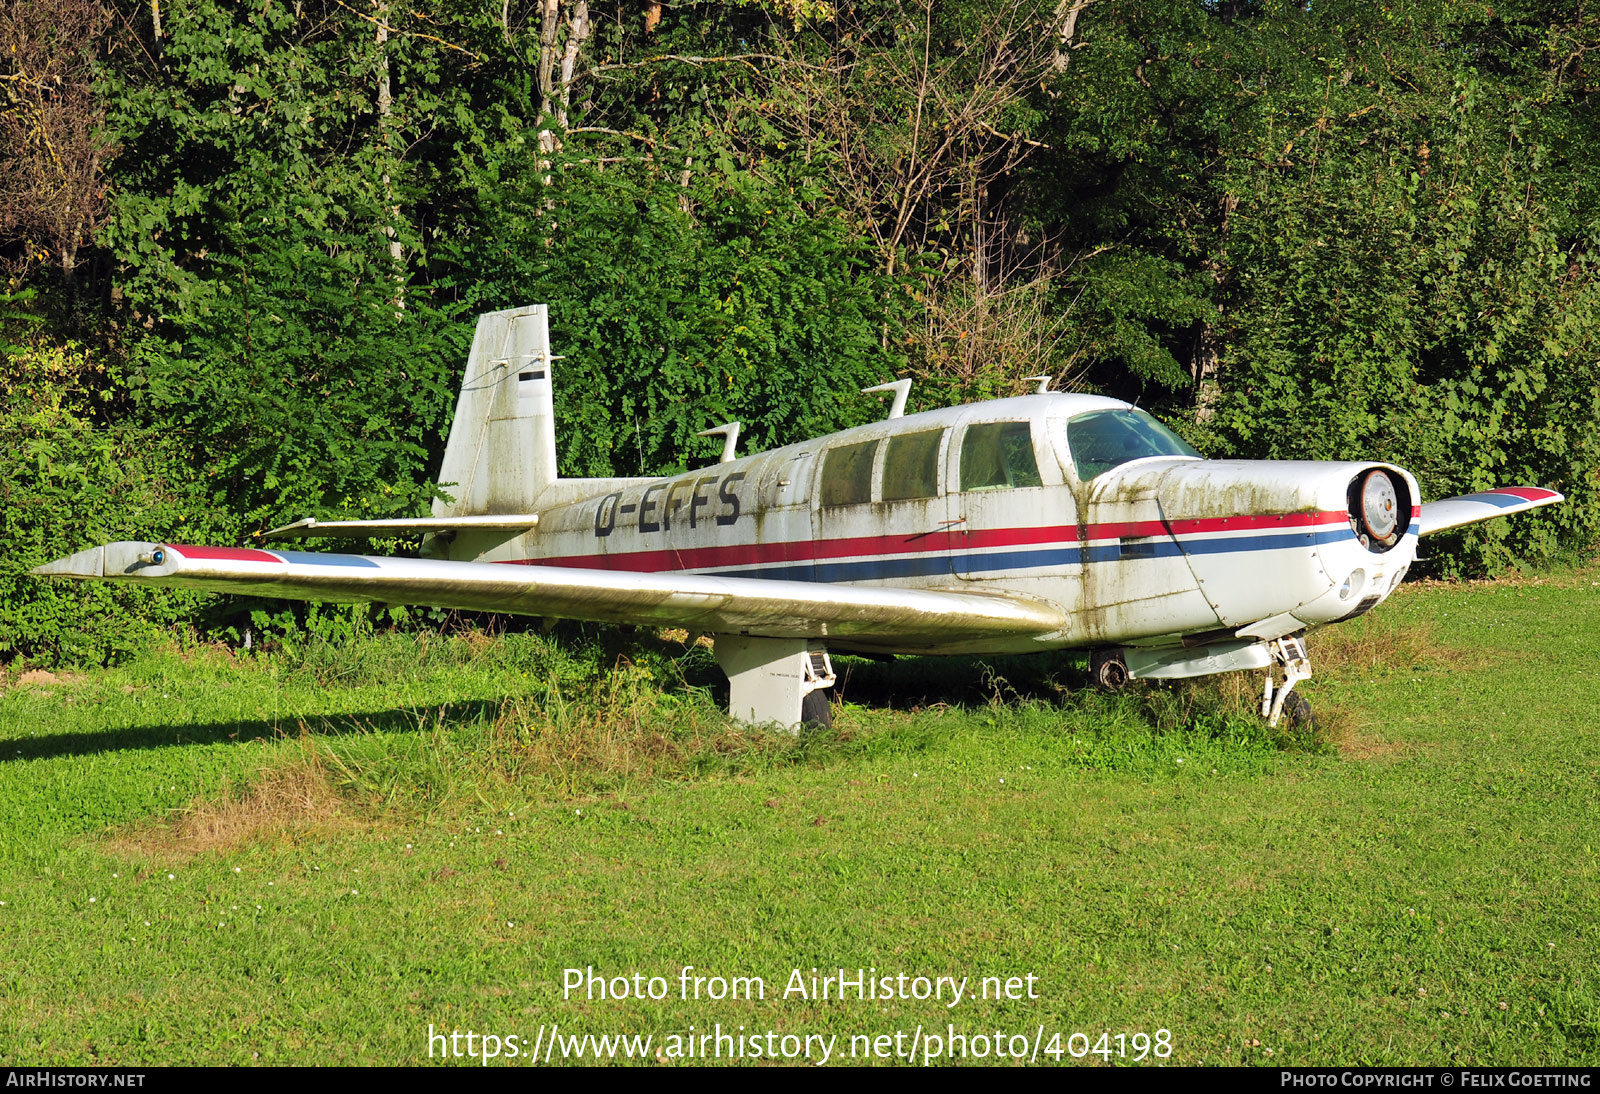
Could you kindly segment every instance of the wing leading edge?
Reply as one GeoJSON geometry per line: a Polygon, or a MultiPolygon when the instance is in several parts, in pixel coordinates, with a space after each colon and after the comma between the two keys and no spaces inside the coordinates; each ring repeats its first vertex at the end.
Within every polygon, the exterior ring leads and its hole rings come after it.
{"type": "Polygon", "coordinates": [[[1434,501],[1421,506],[1419,536],[1425,536],[1453,528],[1565,501],[1563,494],[1548,489],[1525,487],[1510,487],[1434,501]]]}
{"type": "Polygon", "coordinates": [[[910,650],[1009,636],[1024,644],[1058,636],[1068,627],[1064,614],[1051,604],[1009,595],[833,585],[796,581],[665,573],[641,573],[474,562],[127,542],[117,542],[79,552],[32,570],[37,576],[124,580],[209,591],[302,600],[390,603],[556,617],[601,622],[664,625],[757,636],[850,639],[865,647],[910,650]]]}

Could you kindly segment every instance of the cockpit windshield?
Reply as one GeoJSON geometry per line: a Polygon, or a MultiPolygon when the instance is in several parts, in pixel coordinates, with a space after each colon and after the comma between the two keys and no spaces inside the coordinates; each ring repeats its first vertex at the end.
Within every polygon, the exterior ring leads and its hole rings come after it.
{"type": "Polygon", "coordinates": [[[1118,466],[1138,459],[1155,456],[1199,457],[1199,453],[1163,424],[1145,412],[1135,409],[1111,409],[1086,413],[1070,419],[1067,424],[1068,442],[1079,479],[1086,482],[1118,466]]]}

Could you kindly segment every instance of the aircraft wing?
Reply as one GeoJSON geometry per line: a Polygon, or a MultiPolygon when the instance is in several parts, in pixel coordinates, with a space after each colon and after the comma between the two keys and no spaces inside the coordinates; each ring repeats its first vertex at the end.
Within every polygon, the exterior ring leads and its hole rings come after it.
{"type": "Polygon", "coordinates": [[[992,636],[1043,637],[1066,629],[1067,619],[1054,605],[1011,595],[836,585],[798,581],[669,573],[638,573],[564,567],[128,542],[116,542],[70,555],[32,570],[38,576],[136,581],[199,590],[302,600],[406,604],[618,623],[678,626],[707,631],[774,637],[859,638],[874,646],[909,648],[992,636]]]}
{"type": "Polygon", "coordinates": [[[1563,494],[1542,488],[1511,487],[1439,500],[1421,505],[1419,536],[1424,536],[1468,524],[1565,501],[1563,494]]]}

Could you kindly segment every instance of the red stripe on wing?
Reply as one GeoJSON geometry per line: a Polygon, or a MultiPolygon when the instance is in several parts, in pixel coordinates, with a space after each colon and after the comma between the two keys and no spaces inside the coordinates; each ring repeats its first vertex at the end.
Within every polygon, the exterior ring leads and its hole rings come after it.
{"type": "Polygon", "coordinates": [[[176,551],[184,558],[199,560],[246,561],[284,564],[284,560],[277,555],[264,551],[252,549],[190,545],[164,544],[168,549],[176,551]]]}
{"type": "Polygon", "coordinates": [[[1535,502],[1541,501],[1558,496],[1557,492],[1545,489],[1517,487],[1513,488],[1499,488],[1482,492],[1514,496],[1526,501],[1535,502]]]}

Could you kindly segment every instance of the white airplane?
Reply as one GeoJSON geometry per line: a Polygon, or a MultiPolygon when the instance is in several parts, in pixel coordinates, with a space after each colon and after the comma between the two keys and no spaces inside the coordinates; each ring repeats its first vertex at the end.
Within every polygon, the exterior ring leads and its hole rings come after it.
{"type": "Polygon", "coordinates": [[[882,654],[997,654],[1087,647],[1096,681],[1113,688],[1132,678],[1178,678],[1241,670],[1265,671],[1262,716],[1308,718],[1309,708],[1293,688],[1311,672],[1301,635],[1370,611],[1396,588],[1416,558],[1419,536],[1564,500],[1551,489],[1507,488],[1422,504],[1418,481],[1402,468],[1374,462],[1208,461],[1150,415],[1115,399],[1047,391],[1042,377],[1038,393],[903,415],[910,380],[880,386],[895,395],[887,420],[736,459],[737,421],[707,432],[726,436],[720,464],[670,477],[571,480],[558,477],[546,308],[540,305],[480,316],[439,479],[456,500],[434,503],[433,517],[409,520],[301,521],[266,533],[267,538],[423,535],[421,559],[127,541],[96,547],[36,568],[38,576],[120,580],[300,600],[393,603],[684,628],[714,635],[714,654],[731,681],[731,716],[752,724],[829,723],[830,649],[882,654]]]}

